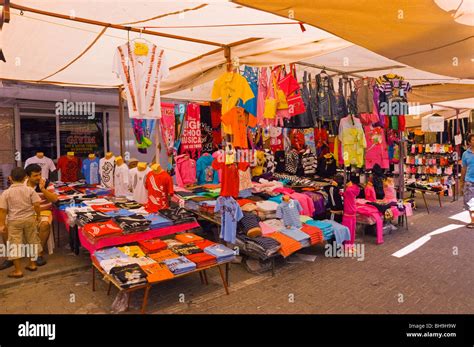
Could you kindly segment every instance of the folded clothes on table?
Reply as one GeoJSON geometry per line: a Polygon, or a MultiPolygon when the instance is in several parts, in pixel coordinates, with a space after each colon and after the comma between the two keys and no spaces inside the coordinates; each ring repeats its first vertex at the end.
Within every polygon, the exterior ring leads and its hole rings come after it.
{"type": "Polygon", "coordinates": [[[190,243],[203,240],[203,238],[193,233],[180,233],[182,234],[177,234],[175,237],[175,239],[183,243],[183,244],[190,243]]]}
{"type": "Polygon", "coordinates": [[[195,241],[194,244],[202,250],[203,250],[208,247],[216,244],[216,243],[206,239],[204,239],[200,241],[195,241]]]}
{"type": "Polygon", "coordinates": [[[114,221],[110,220],[102,222],[90,223],[86,224],[83,228],[84,232],[94,238],[113,235],[122,235],[123,231],[114,221]]]}
{"type": "Polygon", "coordinates": [[[302,247],[301,243],[290,237],[285,235],[285,234],[279,232],[275,232],[275,233],[264,236],[267,237],[274,239],[280,243],[281,247],[279,250],[279,252],[283,257],[287,257],[297,251],[301,249],[302,247]]]}
{"type": "Polygon", "coordinates": [[[159,214],[168,219],[172,221],[174,225],[196,222],[196,220],[193,213],[189,212],[182,208],[169,208],[171,209],[167,209],[161,210],[160,209],[159,214]]]}
{"type": "Polygon", "coordinates": [[[143,251],[140,247],[135,245],[130,245],[132,246],[126,246],[118,247],[118,249],[126,255],[134,258],[138,258],[145,257],[145,253],[143,251]]]}
{"type": "Polygon", "coordinates": [[[138,264],[124,265],[126,266],[115,267],[110,270],[110,274],[114,276],[120,283],[122,288],[128,288],[139,285],[147,283],[147,275],[138,264]]]}
{"type": "Polygon", "coordinates": [[[189,244],[184,244],[173,247],[171,250],[178,255],[183,256],[185,256],[193,254],[202,253],[203,251],[198,247],[193,244],[191,244],[187,243],[189,244]]]}
{"type": "Polygon", "coordinates": [[[219,263],[227,261],[234,259],[235,255],[234,256],[234,251],[225,246],[221,244],[215,244],[213,245],[205,248],[204,251],[206,253],[214,256],[217,258],[217,262],[219,263]]]}
{"type": "Polygon", "coordinates": [[[150,283],[158,282],[170,279],[174,277],[173,273],[171,272],[165,264],[157,263],[156,262],[148,265],[140,266],[147,275],[147,281],[150,283]]]}
{"type": "Polygon", "coordinates": [[[144,216],[147,220],[151,221],[150,228],[153,229],[157,229],[162,228],[173,225],[173,222],[166,218],[158,214],[149,214],[144,216]]]}
{"type": "MultiPolygon", "coordinates": [[[[349,228],[341,224],[331,220],[324,220],[323,222],[330,223],[333,229],[333,233],[337,244],[341,244],[345,241],[351,240],[350,239],[350,232],[349,228]]],[[[327,241],[326,237],[325,238],[327,241]]]]}
{"type": "Polygon", "coordinates": [[[107,248],[95,251],[94,254],[95,257],[99,263],[102,261],[112,259],[120,259],[118,258],[124,259],[128,259],[128,256],[126,255],[117,248],[115,247],[110,247],[112,248],[107,248]]]}
{"type": "Polygon", "coordinates": [[[322,243],[324,239],[322,231],[318,228],[307,224],[303,224],[300,230],[310,236],[310,241],[311,245],[316,245],[314,244],[322,243]]]}
{"type": "Polygon", "coordinates": [[[159,252],[149,254],[149,257],[159,263],[162,262],[167,259],[177,258],[179,256],[175,254],[175,253],[168,249],[160,251],[157,251],[159,252]]]}
{"type": "Polygon", "coordinates": [[[163,250],[167,248],[167,244],[163,241],[160,239],[148,239],[150,240],[146,240],[138,241],[139,246],[148,254],[149,253],[154,253],[163,250]]]}
{"type": "Polygon", "coordinates": [[[135,201],[129,201],[125,202],[116,202],[115,204],[118,208],[131,210],[132,209],[137,209],[142,207],[142,205],[135,201]]]}
{"type": "Polygon", "coordinates": [[[111,219],[111,217],[101,212],[92,211],[90,212],[76,212],[76,219],[77,223],[81,226],[91,223],[103,222],[107,221],[111,219]]]}
{"type": "Polygon", "coordinates": [[[141,215],[136,214],[129,216],[120,216],[113,218],[123,230],[125,234],[138,232],[145,231],[149,230],[150,228],[151,221],[147,219],[141,215]]]}
{"type": "Polygon", "coordinates": [[[164,260],[163,262],[169,269],[174,275],[177,275],[192,271],[196,269],[197,265],[193,262],[189,260],[185,257],[183,256],[179,256],[181,257],[170,259],[164,260]]]}
{"type": "Polygon", "coordinates": [[[279,231],[285,235],[299,242],[300,242],[302,247],[309,247],[310,245],[310,236],[307,234],[294,227],[288,228],[283,228],[279,230],[279,231]]]}
{"type": "Polygon", "coordinates": [[[217,263],[217,261],[216,257],[206,253],[202,252],[200,253],[193,254],[189,255],[186,255],[186,258],[197,265],[197,268],[201,268],[213,265],[217,263]]]}

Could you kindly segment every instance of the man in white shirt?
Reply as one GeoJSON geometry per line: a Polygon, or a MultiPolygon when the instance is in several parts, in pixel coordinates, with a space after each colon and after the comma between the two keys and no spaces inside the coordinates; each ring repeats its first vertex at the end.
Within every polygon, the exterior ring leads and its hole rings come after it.
{"type": "Polygon", "coordinates": [[[53,172],[57,169],[56,168],[53,162],[50,158],[46,157],[43,152],[38,152],[37,151],[36,156],[26,159],[24,168],[31,164],[36,164],[40,166],[42,171],[41,176],[45,179],[49,179],[49,172],[53,172]]]}

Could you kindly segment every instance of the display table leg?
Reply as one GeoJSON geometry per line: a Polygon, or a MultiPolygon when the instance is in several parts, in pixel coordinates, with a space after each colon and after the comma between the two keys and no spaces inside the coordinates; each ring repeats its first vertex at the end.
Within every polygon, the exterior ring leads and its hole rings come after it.
{"type": "Polygon", "coordinates": [[[199,273],[201,284],[204,284],[203,274],[201,270],[199,273]]]}
{"type": "Polygon", "coordinates": [[[272,257],[272,277],[276,276],[275,275],[275,257],[272,257]]]}
{"type": "Polygon", "coordinates": [[[426,209],[427,209],[428,214],[430,213],[429,210],[425,195],[425,192],[422,192],[421,191],[422,195],[426,209]]]}
{"type": "Polygon", "coordinates": [[[107,296],[111,295],[110,294],[110,292],[112,287],[112,283],[113,282],[109,281],[108,291],[107,292],[107,296]]]}
{"type": "Polygon", "coordinates": [[[206,270],[203,270],[204,283],[207,285],[208,285],[208,280],[206,270]]]}
{"type": "Polygon", "coordinates": [[[151,285],[147,285],[145,289],[143,302],[142,306],[141,313],[144,314],[146,310],[148,298],[149,292],[151,288],[151,285]]]}
{"type": "Polygon", "coordinates": [[[227,286],[231,287],[230,286],[229,276],[230,270],[230,264],[228,263],[226,263],[226,280],[227,286]]]}
{"type": "Polygon", "coordinates": [[[127,306],[127,310],[129,310],[131,298],[131,293],[133,292],[129,291],[127,293],[128,297],[127,306]]]}
{"type": "Polygon", "coordinates": [[[218,265],[218,269],[223,283],[224,287],[225,290],[227,295],[229,295],[229,291],[228,288],[224,275],[224,273],[220,265],[218,265]]]}
{"type": "Polygon", "coordinates": [[[92,291],[95,291],[95,268],[96,267],[92,266],[92,291]]]}

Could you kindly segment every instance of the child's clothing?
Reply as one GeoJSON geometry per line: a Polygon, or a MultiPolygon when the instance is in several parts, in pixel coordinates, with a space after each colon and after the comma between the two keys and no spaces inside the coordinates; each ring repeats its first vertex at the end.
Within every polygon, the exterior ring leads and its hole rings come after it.
{"type": "Polygon", "coordinates": [[[22,183],[14,183],[11,187],[2,193],[0,197],[0,208],[7,211],[8,229],[8,242],[12,251],[9,255],[9,260],[13,260],[21,258],[20,254],[14,251],[19,251],[21,246],[25,244],[30,245],[29,250],[31,259],[36,259],[39,253],[42,249],[37,228],[33,204],[42,202],[40,196],[31,188],[26,186],[22,183]]]}
{"type": "Polygon", "coordinates": [[[288,202],[284,201],[280,204],[278,206],[276,213],[277,218],[282,218],[285,226],[290,226],[298,228],[302,227],[301,226],[301,222],[299,216],[303,209],[300,203],[296,200],[290,199],[288,202]]]}

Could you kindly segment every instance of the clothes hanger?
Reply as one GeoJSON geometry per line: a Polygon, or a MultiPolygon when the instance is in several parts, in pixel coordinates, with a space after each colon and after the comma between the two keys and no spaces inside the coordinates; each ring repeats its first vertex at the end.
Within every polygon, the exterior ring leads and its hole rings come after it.
{"type": "Polygon", "coordinates": [[[140,32],[139,36],[131,40],[131,42],[136,42],[140,40],[141,40],[152,45],[154,44],[150,41],[142,37],[142,33],[144,29],[145,28],[141,28],[140,31],[140,32]]]}

